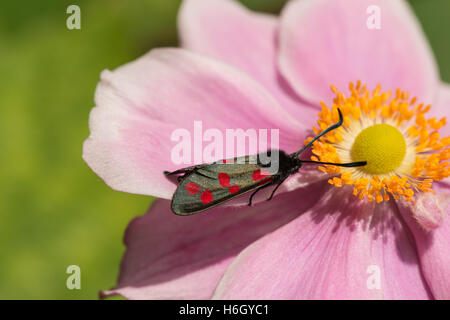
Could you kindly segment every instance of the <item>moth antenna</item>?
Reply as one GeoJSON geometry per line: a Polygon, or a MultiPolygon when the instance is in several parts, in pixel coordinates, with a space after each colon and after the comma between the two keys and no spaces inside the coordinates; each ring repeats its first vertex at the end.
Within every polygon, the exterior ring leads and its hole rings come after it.
{"type": "Polygon", "coordinates": [[[340,127],[343,123],[343,118],[341,110],[338,107],[339,119],[338,123],[335,124],[330,126],[326,130],[319,134],[315,137],[306,145],[300,150],[292,155],[295,157],[297,157],[313,144],[313,143],[324,135],[331,131],[336,129],[340,127]]]}
{"type": "Polygon", "coordinates": [[[345,164],[340,163],[336,163],[324,162],[314,161],[300,160],[302,164],[303,163],[319,164],[330,165],[331,165],[343,167],[359,167],[367,165],[367,161],[356,162],[348,163],[343,163],[345,164]]]}

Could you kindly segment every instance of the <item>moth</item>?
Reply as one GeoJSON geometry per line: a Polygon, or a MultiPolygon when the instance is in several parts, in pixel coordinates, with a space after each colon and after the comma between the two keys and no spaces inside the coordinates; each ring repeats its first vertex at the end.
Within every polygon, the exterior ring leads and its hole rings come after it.
{"type": "Polygon", "coordinates": [[[334,163],[302,160],[298,157],[317,140],[329,132],[340,127],[343,122],[343,117],[339,108],[339,121],[322,132],[315,137],[299,151],[289,154],[281,150],[274,149],[255,155],[251,155],[222,160],[217,162],[186,167],[172,172],[164,171],[166,176],[178,175],[178,185],[171,202],[171,209],[175,214],[185,216],[195,214],[211,208],[244,194],[253,191],[249,199],[248,205],[252,206],[252,200],[256,193],[271,186],[275,186],[267,200],[271,200],[276,191],[289,176],[298,172],[303,164],[320,164],[347,167],[365,166],[367,161],[348,163],[334,163]],[[278,154],[274,161],[267,161],[274,153],[278,154]]]}

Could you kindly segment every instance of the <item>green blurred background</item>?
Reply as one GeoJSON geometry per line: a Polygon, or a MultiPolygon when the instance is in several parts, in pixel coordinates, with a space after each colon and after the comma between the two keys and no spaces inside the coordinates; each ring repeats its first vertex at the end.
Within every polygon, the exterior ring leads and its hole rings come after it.
{"type": "MultiPolygon", "coordinates": [[[[122,243],[123,231],[132,218],[145,212],[152,198],[111,191],[81,160],[82,141],[88,136],[88,116],[93,104],[93,95],[101,70],[114,68],[136,58],[154,47],[177,45],[176,16],[180,0],[153,0],[141,1],[101,0],[89,1],[42,0],[38,1],[1,1],[0,6],[0,237],[1,248],[0,269],[0,299],[97,299],[99,289],[111,288],[115,283],[124,247],[122,243]],[[75,3],[81,7],[81,30],[67,30],[66,25],[66,7],[75,3]],[[65,269],[73,263],[81,267],[81,290],[67,290],[65,269]]],[[[440,66],[441,78],[450,83],[450,0],[414,0],[410,1],[424,28],[440,66]]],[[[285,0],[242,0],[246,6],[258,11],[279,12],[285,0]]]]}

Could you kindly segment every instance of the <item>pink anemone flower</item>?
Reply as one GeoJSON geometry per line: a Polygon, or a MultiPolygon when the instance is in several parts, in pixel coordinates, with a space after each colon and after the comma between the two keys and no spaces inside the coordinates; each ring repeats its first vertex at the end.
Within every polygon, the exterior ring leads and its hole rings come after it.
{"type": "Polygon", "coordinates": [[[179,30],[183,48],[158,49],[114,71],[103,71],[95,96],[96,105],[90,116],[91,136],[84,142],[83,159],[111,187],[117,190],[157,197],[147,214],[132,221],[125,234],[126,249],[116,288],[102,292],[103,296],[117,294],[132,299],[450,299],[450,240],[448,160],[449,128],[444,126],[450,103],[450,87],[440,82],[435,60],[420,28],[408,5],[402,0],[296,0],[288,2],[279,17],[251,12],[232,0],[184,0],[179,15],[179,30]],[[262,197],[251,207],[243,205],[221,206],[191,217],[176,216],[170,210],[170,199],[177,185],[164,178],[163,171],[180,168],[171,163],[171,132],[179,127],[191,129],[194,120],[203,120],[203,128],[276,128],[280,130],[280,149],[290,152],[298,151],[307,139],[337,120],[337,106],[344,112],[344,126],[314,144],[311,159],[342,161],[365,158],[369,163],[366,168],[307,167],[289,179],[269,203],[262,197]],[[367,22],[374,4],[380,15],[379,28],[370,28],[367,22]]]}

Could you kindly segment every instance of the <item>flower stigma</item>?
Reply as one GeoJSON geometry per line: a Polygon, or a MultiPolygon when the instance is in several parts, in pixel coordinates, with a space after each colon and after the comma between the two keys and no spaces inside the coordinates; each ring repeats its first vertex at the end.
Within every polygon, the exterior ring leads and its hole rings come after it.
{"type": "Polygon", "coordinates": [[[406,153],[406,142],[403,136],[399,130],[393,126],[388,124],[376,124],[361,131],[354,141],[351,152],[352,158],[356,161],[367,161],[367,165],[361,169],[369,174],[383,174],[391,172],[400,166],[406,153]]]}
{"type": "MultiPolygon", "coordinates": [[[[347,168],[327,165],[317,168],[322,172],[333,176],[327,181],[336,187],[353,186],[353,194],[362,200],[381,202],[390,200],[391,196],[397,200],[401,198],[407,201],[413,201],[415,194],[422,192],[433,192],[432,183],[450,176],[449,160],[450,156],[450,137],[441,137],[439,131],[446,123],[446,118],[425,118],[425,114],[430,110],[432,106],[418,103],[416,98],[410,99],[408,92],[397,89],[393,96],[391,91],[382,92],[380,85],[370,91],[359,81],[355,84],[350,82],[349,87],[350,95],[347,97],[334,86],[330,87],[336,96],[330,109],[325,103],[321,102],[322,109],[318,116],[317,127],[312,128],[316,136],[339,119],[337,108],[343,113],[344,122],[341,127],[327,134],[313,144],[311,160],[316,161],[340,163],[363,161],[367,161],[367,166],[347,168]]],[[[311,136],[305,143],[312,141],[311,136]]]]}

